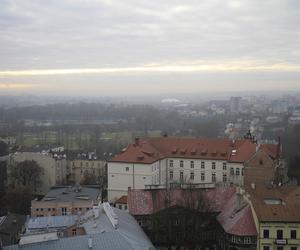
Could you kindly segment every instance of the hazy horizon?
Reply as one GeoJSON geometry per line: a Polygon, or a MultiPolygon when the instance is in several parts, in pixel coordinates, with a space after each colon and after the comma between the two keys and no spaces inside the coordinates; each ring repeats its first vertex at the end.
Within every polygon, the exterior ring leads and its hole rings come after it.
{"type": "Polygon", "coordinates": [[[33,0],[25,1],[4,0],[0,10],[0,25],[1,29],[0,46],[0,94],[26,94],[72,96],[153,96],[157,95],[170,96],[181,94],[210,94],[260,92],[289,92],[300,91],[300,31],[298,27],[300,20],[300,3],[293,1],[237,1],[233,0],[181,1],[145,1],[129,0],[120,2],[115,0],[56,0],[47,3],[33,0]]]}

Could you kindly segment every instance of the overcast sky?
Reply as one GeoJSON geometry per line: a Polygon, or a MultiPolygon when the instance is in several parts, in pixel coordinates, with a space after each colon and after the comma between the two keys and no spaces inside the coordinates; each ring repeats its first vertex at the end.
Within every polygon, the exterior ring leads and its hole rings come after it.
{"type": "Polygon", "coordinates": [[[300,0],[248,0],[242,1],[230,0],[107,0],[0,0],[0,93],[27,93],[73,95],[133,95],[187,93],[194,93],[240,91],[279,90],[300,91],[300,0]]]}

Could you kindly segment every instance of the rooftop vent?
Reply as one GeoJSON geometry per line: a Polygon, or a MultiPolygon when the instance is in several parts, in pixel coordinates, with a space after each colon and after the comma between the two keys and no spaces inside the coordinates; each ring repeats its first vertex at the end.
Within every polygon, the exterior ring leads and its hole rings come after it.
{"type": "Polygon", "coordinates": [[[172,151],[173,154],[176,154],[177,153],[177,149],[175,148],[173,148],[172,151]]]}
{"type": "Polygon", "coordinates": [[[93,248],[93,242],[92,237],[89,237],[88,240],[88,248],[91,249],[93,248]]]}
{"type": "Polygon", "coordinates": [[[232,153],[233,156],[237,154],[237,150],[235,148],[234,150],[233,148],[232,153]]]}
{"type": "Polygon", "coordinates": [[[194,147],[191,151],[191,154],[194,155],[196,154],[196,149],[194,147]]]}
{"type": "Polygon", "coordinates": [[[187,150],[188,149],[181,149],[180,153],[183,154],[185,154],[187,150]]]}

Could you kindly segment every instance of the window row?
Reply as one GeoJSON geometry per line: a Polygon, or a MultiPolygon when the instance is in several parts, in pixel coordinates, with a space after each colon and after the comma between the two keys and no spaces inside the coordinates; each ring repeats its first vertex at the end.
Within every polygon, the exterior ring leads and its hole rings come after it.
{"type": "MultiPolygon", "coordinates": [[[[169,167],[174,167],[174,162],[173,160],[169,160],[169,167]]],[[[194,161],[190,161],[190,168],[194,168],[195,167],[195,163],[194,161]]],[[[179,164],[182,169],[184,166],[184,161],[182,160],[180,160],[179,164]]],[[[211,165],[212,169],[216,169],[216,162],[212,162],[211,165]]],[[[223,170],[227,170],[227,163],[225,162],[223,162],[223,170]]],[[[205,169],[205,165],[206,165],[204,161],[201,161],[201,168],[204,169],[205,169]]]]}
{"type": "MultiPolygon", "coordinates": [[[[214,172],[212,172],[211,176],[211,180],[212,182],[216,182],[216,173],[214,172]]],[[[171,170],[169,172],[169,179],[172,180],[174,179],[174,172],[175,171],[171,170]]],[[[184,179],[184,172],[182,171],[180,171],[180,175],[179,177],[180,181],[183,181],[184,179]]],[[[190,178],[190,180],[194,180],[195,179],[195,175],[194,172],[190,172],[189,180],[190,178]]],[[[205,181],[205,173],[203,172],[201,172],[200,179],[201,181],[205,181]]],[[[227,174],[223,174],[222,182],[223,180],[223,182],[227,182],[227,174]]]]}
{"type": "MultiPolygon", "coordinates": [[[[297,230],[293,229],[291,229],[290,232],[290,239],[297,239],[297,230]]],[[[283,239],[283,231],[282,229],[278,229],[276,232],[276,239],[283,239]]],[[[267,239],[270,238],[270,233],[269,229],[264,229],[263,232],[263,238],[267,239]]]]}

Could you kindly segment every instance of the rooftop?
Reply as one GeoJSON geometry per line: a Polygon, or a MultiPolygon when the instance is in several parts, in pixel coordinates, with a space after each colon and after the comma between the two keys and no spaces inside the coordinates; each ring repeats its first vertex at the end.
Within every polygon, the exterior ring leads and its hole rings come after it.
{"type": "Polygon", "coordinates": [[[78,217],[77,215],[70,215],[68,216],[55,216],[37,217],[33,217],[28,220],[26,227],[27,232],[39,230],[48,230],[62,228],[66,228],[70,226],[75,224],[78,217]]]}
{"type": "MultiPolygon", "coordinates": [[[[26,250],[46,250],[50,249],[61,250],[80,250],[85,249],[102,250],[106,249],[127,250],[143,250],[154,249],[153,245],[133,217],[126,212],[109,206],[107,202],[93,207],[94,208],[80,217],[78,222],[80,227],[84,227],[86,234],[87,235],[64,238],[59,238],[55,232],[51,232],[40,234],[27,235],[25,238],[21,239],[21,244],[5,247],[4,250],[15,250],[19,249],[26,250]],[[114,214],[116,221],[116,227],[111,220],[114,214]],[[105,206],[110,208],[109,210],[105,210],[105,206]]],[[[69,215],[64,217],[74,217],[69,215]]]]}
{"type": "MultiPolygon", "coordinates": [[[[153,137],[147,137],[149,138],[136,139],[134,144],[131,144],[119,154],[112,158],[109,162],[128,162],[150,164],[160,159],[167,158],[179,158],[202,159],[211,159],[228,161],[232,162],[243,163],[249,159],[256,151],[256,144],[251,141],[252,140],[246,139],[238,140],[234,141],[227,139],[191,138],[153,137]]],[[[266,149],[267,153],[273,155],[273,147],[264,146],[262,150],[266,149]]]]}
{"type": "Polygon", "coordinates": [[[300,186],[284,186],[271,188],[267,188],[259,186],[254,189],[249,189],[250,198],[256,213],[259,220],[265,222],[276,222],[280,221],[287,222],[300,222],[300,186]]]}
{"type": "Polygon", "coordinates": [[[198,200],[201,198],[205,203],[209,205],[208,209],[214,212],[221,212],[224,207],[226,203],[235,193],[235,187],[215,187],[217,188],[204,189],[198,188],[200,189],[186,189],[178,188],[166,190],[167,189],[150,189],[146,190],[136,189],[129,189],[128,196],[128,203],[130,214],[135,215],[147,215],[155,213],[160,211],[168,207],[178,205],[183,207],[192,205],[197,207],[201,204],[197,204],[192,202],[198,200]]]}
{"type": "Polygon", "coordinates": [[[42,200],[43,201],[64,201],[68,202],[77,201],[94,201],[100,198],[101,194],[101,191],[99,187],[73,186],[75,187],[68,186],[64,186],[62,187],[52,187],[42,200]]]}

